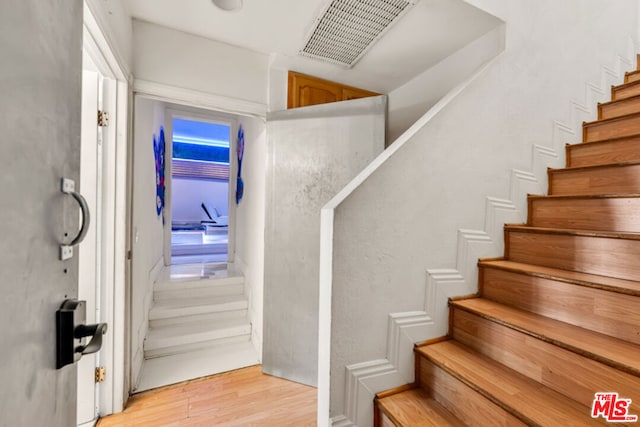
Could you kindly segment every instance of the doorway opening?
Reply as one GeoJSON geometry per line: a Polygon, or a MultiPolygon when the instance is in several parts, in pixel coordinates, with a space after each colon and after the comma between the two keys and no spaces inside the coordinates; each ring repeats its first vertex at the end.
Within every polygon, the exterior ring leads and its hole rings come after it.
{"type": "Polygon", "coordinates": [[[171,169],[171,264],[200,263],[224,263],[228,262],[229,244],[229,176],[231,136],[232,128],[231,124],[217,121],[209,121],[181,116],[172,116],[171,123],[172,164],[171,169]]]}

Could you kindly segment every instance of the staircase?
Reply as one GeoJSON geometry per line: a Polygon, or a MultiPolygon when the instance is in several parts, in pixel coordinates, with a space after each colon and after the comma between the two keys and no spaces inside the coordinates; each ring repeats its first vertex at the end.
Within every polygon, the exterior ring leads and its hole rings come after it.
{"type": "Polygon", "coordinates": [[[144,361],[142,377],[138,391],[252,365],[260,362],[251,342],[251,324],[248,318],[248,303],[244,290],[244,277],[223,264],[187,264],[167,267],[160,274],[154,286],[153,304],[149,313],[149,329],[144,344],[144,361]]]}
{"type": "Polygon", "coordinates": [[[625,83],[612,88],[612,101],[598,106],[598,121],[583,124],[583,143],[567,146],[567,168],[549,171],[549,196],[529,196],[527,225],[506,225],[504,258],[479,261],[479,294],[450,301],[449,336],[416,345],[415,383],[377,394],[375,401],[375,426],[579,426],[608,424],[607,419],[636,426],[633,415],[640,415],[640,70],[625,74],[625,83]],[[595,395],[599,392],[617,392],[619,399],[631,399],[630,405],[618,399],[619,411],[609,411],[606,400],[599,403],[595,419],[591,416],[595,395]]]}

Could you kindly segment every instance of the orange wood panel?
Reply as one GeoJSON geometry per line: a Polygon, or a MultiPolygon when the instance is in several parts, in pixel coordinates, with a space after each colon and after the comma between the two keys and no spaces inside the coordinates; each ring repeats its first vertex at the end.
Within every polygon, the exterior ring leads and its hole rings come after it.
{"type": "Polygon", "coordinates": [[[566,169],[555,169],[549,170],[549,194],[554,195],[586,195],[615,194],[619,195],[640,193],[640,163],[628,163],[624,164],[602,165],[591,167],[585,167],[566,169]]]}
{"type": "MultiPolygon", "coordinates": [[[[640,344],[640,297],[618,292],[614,292],[596,283],[591,286],[570,282],[570,273],[559,277],[543,277],[492,268],[483,268],[484,280],[483,297],[510,306],[614,337],[638,344],[640,344]]],[[[617,281],[621,284],[628,284],[635,287],[630,289],[640,294],[639,282],[617,281]]],[[[589,277],[600,280],[598,276],[589,276],[582,274],[582,278],[589,277]]]]}
{"type": "Polygon", "coordinates": [[[622,85],[612,87],[611,94],[613,95],[611,96],[612,100],[618,100],[626,98],[637,95],[640,95],[640,82],[634,80],[634,82],[622,84],[622,85]]]}
{"type": "MultiPolygon", "coordinates": [[[[501,315],[500,322],[492,321],[482,316],[458,309],[453,305],[454,323],[452,335],[455,340],[488,357],[569,398],[573,399],[586,406],[590,406],[596,392],[606,389],[614,389],[627,396],[640,396],[640,380],[632,375],[541,339],[532,339],[532,335],[523,332],[523,328],[516,330],[512,325],[504,323],[509,318],[501,315]]],[[[640,403],[633,402],[633,413],[640,412],[640,403]]]]}
{"type": "MultiPolygon", "coordinates": [[[[445,371],[438,365],[429,360],[422,358],[419,371],[420,381],[433,397],[438,402],[466,425],[473,426],[483,426],[487,425],[509,427],[514,426],[525,426],[526,424],[512,415],[500,406],[480,394],[476,390],[445,371]]],[[[431,345],[423,348],[431,348],[431,345]]]]}
{"type": "Polygon", "coordinates": [[[628,83],[640,80],[640,71],[636,70],[637,71],[626,72],[624,82],[627,83],[628,83]]]}
{"type": "Polygon", "coordinates": [[[529,208],[528,225],[538,227],[627,232],[640,232],[640,196],[626,197],[604,196],[585,196],[573,197],[569,196],[547,197],[531,196],[528,198],[529,208]]]}
{"type": "Polygon", "coordinates": [[[635,240],[638,236],[633,234],[629,235],[607,235],[601,234],[597,236],[587,234],[559,233],[549,229],[541,229],[529,230],[525,227],[510,226],[505,228],[507,232],[508,248],[507,259],[514,261],[593,274],[608,276],[631,280],[640,280],[640,240],[635,240]]]}
{"type": "MultiPolygon", "coordinates": [[[[416,388],[392,395],[379,400],[378,403],[382,409],[383,415],[388,417],[391,426],[406,427],[420,426],[429,427],[458,427],[462,425],[461,421],[433,399],[429,397],[426,391],[420,388],[416,388]]],[[[385,425],[384,416],[381,426],[385,425]]]]}
{"type": "MultiPolygon", "coordinates": [[[[559,426],[575,426],[600,425],[597,421],[591,419],[588,409],[575,401],[501,365],[480,354],[473,353],[466,347],[452,340],[417,349],[419,353],[433,364],[455,375],[459,381],[472,385],[477,392],[494,402],[498,402],[501,407],[513,414],[517,414],[520,420],[530,425],[559,426]]],[[[477,408],[470,407],[465,421],[476,419],[473,425],[499,425],[488,423],[489,418],[477,408]]],[[[459,391],[456,400],[467,400],[472,393],[459,391]]],[[[505,425],[518,425],[514,419],[505,425]]],[[[438,381],[435,386],[441,386],[438,381]]]]}
{"type": "Polygon", "coordinates": [[[357,88],[291,71],[288,72],[288,108],[295,108],[360,98],[380,95],[379,93],[357,88]]]}
{"type": "Polygon", "coordinates": [[[598,105],[598,120],[604,120],[640,112],[640,96],[635,96],[624,99],[601,104],[598,105]]]}
{"type": "Polygon", "coordinates": [[[604,140],[612,138],[634,135],[640,133],[640,113],[633,113],[624,116],[603,120],[588,122],[583,124],[583,142],[590,142],[604,140]]]}
{"type": "Polygon", "coordinates": [[[567,167],[577,167],[618,163],[627,162],[640,161],[640,134],[628,137],[618,138],[596,142],[567,145],[567,167]]]}
{"type": "Polygon", "coordinates": [[[639,345],[582,328],[543,316],[521,310],[483,298],[452,303],[453,307],[475,313],[489,319],[494,319],[517,329],[526,330],[533,337],[547,341],[605,364],[636,376],[640,376],[640,361],[637,356],[639,345]]]}

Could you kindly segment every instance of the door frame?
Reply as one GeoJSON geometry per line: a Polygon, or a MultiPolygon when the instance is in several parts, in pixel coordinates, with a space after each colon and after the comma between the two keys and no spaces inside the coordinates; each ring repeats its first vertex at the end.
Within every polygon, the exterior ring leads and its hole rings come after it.
{"type": "Polygon", "coordinates": [[[130,103],[130,79],[128,71],[114,54],[115,50],[104,34],[89,5],[86,0],[82,3],[84,8],[83,25],[83,47],[89,55],[102,75],[111,81],[115,98],[108,108],[112,110],[109,119],[109,130],[106,134],[103,142],[105,158],[102,212],[103,217],[102,264],[100,275],[105,286],[101,286],[101,294],[97,297],[100,304],[101,321],[108,323],[108,332],[104,337],[100,363],[106,370],[106,377],[100,388],[98,399],[99,416],[121,412],[128,398],[128,388],[124,386],[128,378],[126,358],[126,320],[126,290],[128,281],[126,259],[128,240],[128,221],[127,178],[130,141],[129,109],[130,103]]]}
{"type": "Polygon", "coordinates": [[[171,244],[173,192],[172,160],[173,152],[172,136],[173,132],[173,118],[179,118],[203,122],[224,124],[230,126],[229,155],[228,204],[228,245],[227,264],[234,263],[235,252],[236,208],[235,196],[237,184],[235,179],[238,168],[238,160],[236,156],[238,124],[237,119],[232,115],[199,108],[181,106],[169,104],[165,109],[165,127],[166,131],[165,156],[165,219],[168,226],[164,226],[164,262],[166,266],[171,265],[171,244]]]}

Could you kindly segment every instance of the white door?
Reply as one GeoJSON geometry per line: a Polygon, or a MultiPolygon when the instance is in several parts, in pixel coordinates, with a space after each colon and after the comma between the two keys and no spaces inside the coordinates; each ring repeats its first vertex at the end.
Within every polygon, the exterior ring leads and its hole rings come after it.
{"type": "MultiPolygon", "coordinates": [[[[102,218],[102,173],[103,167],[102,144],[102,132],[98,124],[98,111],[102,106],[102,91],[104,79],[96,70],[91,70],[91,59],[85,54],[83,71],[81,153],[80,191],[86,199],[91,215],[90,227],[84,240],[78,247],[79,266],[78,281],[78,299],[86,301],[86,324],[100,323],[99,302],[101,276],[102,218]]],[[[99,361],[99,353],[84,355],[78,363],[77,425],[94,425],[98,413],[97,384],[95,380],[95,371],[99,361]]]]}

